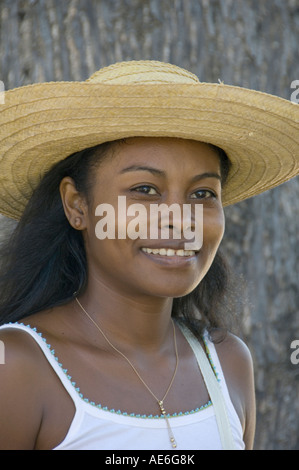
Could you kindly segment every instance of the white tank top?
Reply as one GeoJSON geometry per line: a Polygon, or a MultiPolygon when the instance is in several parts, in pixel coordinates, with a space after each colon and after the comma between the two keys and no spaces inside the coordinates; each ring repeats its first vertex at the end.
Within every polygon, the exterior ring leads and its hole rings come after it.
{"type": "MultiPolygon", "coordinates": [[[[73,382],[69,373],[60,363],[53,349],[36,329],[19,323],[11,323],[0,327],[1,328],[15,328],[25,331],[31,335],[38,344],[74,403],[75,411],[71,425],[63,441],[52,450],[171,450],[165,418],[160,416],[130,415],[117,409],[113,410],[107,408],[103,405],[95,404],[82,395],[78,386],[73,382]]],[[[199,409],[168,416],[169,421],[177,443],[177,450],[215,450],[230,449],[241,450],[245,448],[243,440],[241,423],[231,401],[221,366],[213,343],[205,335],[205,342],[209,358],[209,362],[199,343],[190,332],[180,325],[196,356],[201,371],[207,386],[211,401],[199,409]]]]}

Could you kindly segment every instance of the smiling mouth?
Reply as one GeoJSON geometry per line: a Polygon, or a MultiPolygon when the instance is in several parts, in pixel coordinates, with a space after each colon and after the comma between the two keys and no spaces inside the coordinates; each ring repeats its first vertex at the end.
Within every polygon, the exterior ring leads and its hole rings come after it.
{"type": "Polygon", "coordinates": [[[175,256],[184,257],[190,257],[195,256],[198,252],[199,251],[179,249],[175,250],[170,248],[149,248],[145,247],[141,249],[144,253],[152,254],[167,257],[177,257],[175,256]]]}

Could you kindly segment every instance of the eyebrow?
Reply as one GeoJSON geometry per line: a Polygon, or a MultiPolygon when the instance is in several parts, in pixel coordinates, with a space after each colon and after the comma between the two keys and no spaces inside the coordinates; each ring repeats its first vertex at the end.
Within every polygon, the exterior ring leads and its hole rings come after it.
{"type": "Polygon", "coordinates": [[[200,181],[200,180],[208,178],[215,178],[221,181],[221,175],[217,173],[213,172],[204,172],[206,173],[199,174],[194,176],[191,181],[194,182],[200,181]]]}
{"type": "MultiPolygon", "coordinates": [[[[133,166],[127,167],[125,168],[120,171],[120,174],[137,171],[146,171],[158,176],[164,177],[166,176],[166,172],[162,170],[153,167],[147,166],[131,165],[133,166]]],[[[204,172],[206,173],[199,174],[192,177],[191,182],[195,182],[208,178],[215,178],[221,181],[221,175],[217,173],[213,172],[204,172]]]]}
{"type": "Polygon", "coordinates": [[[125,168],[120,171],[121,174],[128,172],[141,171],[147,171],[155,175],[162,176],[166,176],[166,173],[162,170],[153,167],[147,166],[143,166],[133,165],[129,167],[127,167],[125,168]]]}

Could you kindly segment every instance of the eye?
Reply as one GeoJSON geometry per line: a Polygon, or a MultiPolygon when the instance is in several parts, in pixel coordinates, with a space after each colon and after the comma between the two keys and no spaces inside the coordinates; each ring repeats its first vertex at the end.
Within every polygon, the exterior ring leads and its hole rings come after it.
{"type": "Polygon", "coordinates": [[[157,190],[152,186],[148,185],[143,185],[136,187],[130,190],[132,191],[141,192],[139,193],[150,195],[154,195],[158,194],[157,190]]]}
{"type": "Polygon", "coordinates": [[[217,196],[216,195],[213,191],[204,189],[200,189],[202,190],[198,190],[193,193],[192,193],[190,197],[196,199],[216,199],[217,196]]]}

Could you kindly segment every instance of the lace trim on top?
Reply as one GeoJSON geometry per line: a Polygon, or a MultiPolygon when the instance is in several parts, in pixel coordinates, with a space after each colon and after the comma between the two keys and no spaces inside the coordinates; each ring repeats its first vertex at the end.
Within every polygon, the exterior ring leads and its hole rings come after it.
{"type": "MultiPolygon", "coordinates": [[[[42,333],[38,332],[36,328],[29,325],[25,325],[24,323],[15,322],[11,322],[8,324],[14,325],[14,324],[18,325],[23,326],[35,332],[43,341],[57,363],[65,375],[80,398],[86,403],[97,408],[107,412],[125,416],[130,417],[146,419],[165,419],[165,416],[161,415],[151,415],[130,413],[124,412],[120,410],[110,409],[107,407],[89,400],[88,398],[84,397],[76,383],[68,373],[68,370],[63,367],[56,355],[55,351],[52,347],[43,336],[42,333]]],[[[190,415],[204,410],[212,406],[211,399],[205,404],[200,407],[190,411],[171,414],[166,414],[167,418],[172,418],[190,415]]],[[[219,375],[214,364],[211,356],[206,338],[203,338],[206,352],[210,363],[218,382],[220,382],[219,375]]]]}

